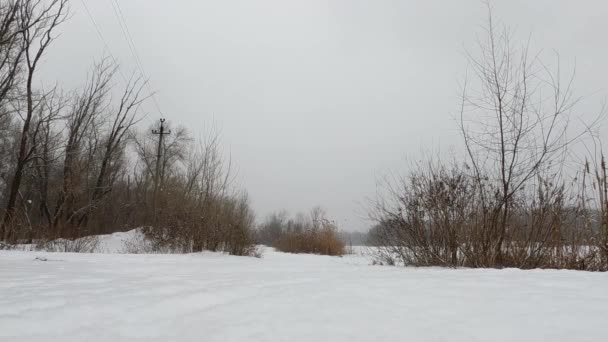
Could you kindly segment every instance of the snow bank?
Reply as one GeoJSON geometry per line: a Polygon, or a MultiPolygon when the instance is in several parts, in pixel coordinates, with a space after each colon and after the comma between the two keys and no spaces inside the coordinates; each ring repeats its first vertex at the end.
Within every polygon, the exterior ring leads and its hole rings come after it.
{"type": "Polygon", "coordinates": [[[50,241],[43,245],[39,244],[20,244],[10,246],[10,250],[19,251],[31,251],[60,252],[102,253],[142,253],[148,249],[149,242],[147,242],[143,233],[140,228],[136,228],[127,232],[119,232],[105,235],[89,236],[74,240],[59,239],[50,241]]]}
{"type": "MultiPolygon", "coordinates": [[[[457,270],[434,268],[401,268],[369,266],[369,260],[360,256],[333,257],[283,254],[267,249],[262,259],[207,253],[180,255],[86,254],[0,251],[0,341],[255,341],[518,341],[607,341],[608,333],[604,325],[608,296],[608,274],[542,270],[457,270]]],[[[104,243],[107,250],[128,236],[112,234],[104,243]]]]}
{"type": "Polygon", "coordinates": [[[97,245],[93,252],[96,253],[124,253],[135,252],[132,249],[136,246],[141,246],[146,243],[143,232],[139,229],[134,229],[127,232],[119,232],[111,234],[97,236],[97,245]]]}

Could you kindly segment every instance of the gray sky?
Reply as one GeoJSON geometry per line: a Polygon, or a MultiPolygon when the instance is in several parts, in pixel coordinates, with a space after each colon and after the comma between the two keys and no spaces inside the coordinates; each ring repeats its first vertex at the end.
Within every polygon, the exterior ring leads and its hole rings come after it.
{"type": "MultiPolygon", "coordinates": [[[[167,119],[188,127],[197,136],[214,121],[221,129],[225,148],[237,166],[239,181],[248,192],[259,218],[282,208],[294,213],[320,204],[337,220],[341,229],[362,230],[369,225],[363,218],[365,198],[374,195],[377,179],[386,173],[406,166],[406,159],[418,159],[424,150],[459,150],[459,139],[452,116],[459,110],[459,87],[468,65],[463,51],[472,47],[485,19],[485,8],[480,0],[439,1],[425,0],[259,1],[245,0],[197,1],[118,0],[145,70],[157,94],[156,98],[167,119]]],[[[531,32],[533,50],[559,51],[564,65],[577,65],[576,93],[587,98],[578,110],[597,112],[608,92],[605,79],[608,74],[608,4],[604,1],[509,0],[494,2],[495,15],[514,29],[516,39],[525,41],[531,32]]],[[[135,62],[112,9],[112,0],[84,0],[109,47],[104,47],[80,0],[72,0],[72,19],[63,26],[62,35],[45,58],[44,81],[57,81],[69,88],[81,84],[92,63],[109,50],[118,59],[125,75],[135,70],[135,62]]],[[[147,104],[148,122],[159,118],[153,105],[147,104]]]]}

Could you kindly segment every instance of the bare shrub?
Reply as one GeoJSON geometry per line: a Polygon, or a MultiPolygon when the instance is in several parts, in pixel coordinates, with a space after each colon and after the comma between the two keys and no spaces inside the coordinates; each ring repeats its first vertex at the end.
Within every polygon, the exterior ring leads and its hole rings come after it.
{"type": "Polygon", "coordinates": [[[379,257],[383,261],[398,258],[403,264],[425,266],[435,265],[454,266],[462,266],[467,257],[463,254],[462,241],[468,239],[475,241],[479,233],[476,221],[478,213],[475,197],[475,184],[457,167],[449,168],[432,162],[420,165],[406,177],[401,178],[394,182],[387,182],[386,192],[376,202],[372,217],[377,223],[370,235],[370,242],[379,248],[379,257]]]}
{"type": "MultiPolygon", "coordinates": [[[[220,251],[235,255],[255,255],[255,242],[253,230],[254,218],[246,197],[223,196],[214,198],[207,198],[204,203],[191,202],[186,199],[170,200],[164,207],[165,213],[158,219],[158,225],[145,229],[145,234],[153,242],[155,250],[170,250],[181,253],[199,252],[203,250],[220,251]]],[[[183,196],[177,192],[170,195],[179,198],[183,196]]]]}
{"type": "MultiPolygon", "coordinates": [[[[578,197],[554,175],[536,178],[528,182],[526,190],[518,192],[513,200],[500,260],[494,258],[493,246],[496,238],[493,234],[500,211],[496,205],[486,206],[488,202],[480,200],[489,194],[486,188],[479,188],[473,178],[467,175],[466,168],[448,167],[438,163],[428,163],[419,165],[406,176],[388,184],[387,191],[375,202],[372,218],[378,223],[370,232],[370,244],[376,247],[376,259],[383,264],[390,264],[392,260],[398,260],[398,264],[419,266],[480,267],[557,268],[591,270],[606,270],[608,265],[601,259],[601,247],[596,244],[603,236],[599,230],[594,228],[588,211],[580,209],[578,197]]],[[[500,196],[493,201],[500,202],[500,196]]]]}
{"type": "MultiPolygon", "coordinates": [[[[532,58],[528,46],[514,47],[509,29],[497,29],[488,4],[489,15],[484,38],[479,40],[479,53],[469,57],[474,77],[466,82],[462,100],[460,127],[467,154],[466,163],[427,162],[417,165],[405,176],[389,182],[375,203],[371,215],[377,224],[372,233],[372,242],[380,246],[379,259],[393,258],[406,265],[426,266],[430,265],[480,267],[560,268],[606,270],[608,263],[601,261],[602,246],[596,241],[606,241],[598,230],[590,228],[590,215],[576,189],[577,180],[564,172],[568,148],[579,141],[581,134],[573,133],[568,126],[577,100],[572,95],[572,77],[565,82],[560,79],[559,57],[556,71],[551,71],[535,54],[532,58]]],[[[594,177],[598,188],[602,183],[602,169],[599,161],[594,177]]]]}
{"type": "Polygon", "coordinates": [[[308,218],[301,215],[294,220],[289,220],[283,229],[280,237],[273,246],[280,251],[291,253],[306,253],[339,256],[344,254],[344,244],[339,237],[335,224],[327,218],[325,213],[321,208],[317,207],[312,210],[308,218]]]}
{"type": "Polygon", "coordinates": [[[38,243],[36,249],[45,251],[50,252],[62,252],[85,253],[93,253],[98,251],[99,241],[98,236],[88,236],[80,238],[71,240],[72,239],[57,239],[49,241],[43,242],[38,243]]]}

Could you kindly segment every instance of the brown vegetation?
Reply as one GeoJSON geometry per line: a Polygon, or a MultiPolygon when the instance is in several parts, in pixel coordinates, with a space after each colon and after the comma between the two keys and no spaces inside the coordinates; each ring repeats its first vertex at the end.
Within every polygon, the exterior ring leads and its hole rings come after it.
{"type": "Polygon", "coordinates": [[[0,240],[8,243],[39,241],[73,241],[81,237],[143,227],[157,249],[187,252],[208,249],[243,255],[253,254],[253,215],[245,195],[231,186],[232,175],[230,164],[223,159],[217,131],[210,131],[202,142],[192,139],[184,128],[176,127],[161,145],[150,130],[138,131],[137,127],[142,119],[141,105],[148,97],[144,92],[145,81],[136,75],[126,79],[121,89],[117,89],[115,78],[118,67],[105,58],[94,66],[82,87],[70,92],[62,91],[58,86],[49,90],[34,87],[42,56],[50,51],[57,29],[68,16],[68,0],[13,0],[0,3],[0,206],[0,240]],[[115,101],[109,94],[119,94],[115,101]]]}
{"type": "Polygon", "coordinates": [[[326,218],[326,213],[318,207],[313,209],[308,216],[300,214],[293,219],[288,220],[285,213],[271,215],[259,229],[258,234],[260,242],[271,246],[282,252],[295,253],[306,253],[338,256],[344,254],[344,242],[339,238],[336,226],[333,222],[326,218]]]}
{"type": "Polygon", "coordinates": [[[527,45],[520,49],[514,48],[507,29],[497,30],[490,13],[485,39],[480,42],[478,55],[469,54],[475,78],[469,81],[463,92],[460,127],[467,154],[466,163],[449,163],[432,161],[418,165],[406,176],[390,182],[373,206],[372,217],[378,225],[372,230],[373,244],[379,246],[380,260],[410,265],[427,265],[482,267],[561,268],[588,270],[608,270],[606,216],[606,168],[602,153],[595,153],[595,170],[591,171],[587,162],[583,171],[574,176],[565,172],[569,149],[581,139],[582,133],[572,132],[569,123],[576,100],[571,91],[572,77],[565,84],[560,80],[559,65],[554,73],[536,57],[530,57],[527,45]],[[591,175],[593,184],[587,184],[591,175]]]}

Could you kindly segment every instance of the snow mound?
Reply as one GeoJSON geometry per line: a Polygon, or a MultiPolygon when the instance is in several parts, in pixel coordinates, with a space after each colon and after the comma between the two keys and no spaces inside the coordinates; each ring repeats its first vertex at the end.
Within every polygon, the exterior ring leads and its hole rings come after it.
{"type": "Polygon", "coordinates": [[[105,235],[97,235],[97,245],[93,252],[96,253],[141,253],[143,252],[136,250],[140,245],[142,249],[147,242],[141,228],[137,228],[126,232],[121,232],[105,235]]]}
{"type": "Polygon", "coordinates": [[[86,253],[102,253],[117,254],[132,253],[136,254],[147,253],[153,253],[150,242],[146,238],[141,228],[137,228],[126,232],[119,232],[103,235],[89,236],[73,240],[63,239],[58,239],[46,242],[41,242],[29,244],[20,244],[7,246],[6,250],[21,251],[67,252],[86,253]]]}

